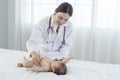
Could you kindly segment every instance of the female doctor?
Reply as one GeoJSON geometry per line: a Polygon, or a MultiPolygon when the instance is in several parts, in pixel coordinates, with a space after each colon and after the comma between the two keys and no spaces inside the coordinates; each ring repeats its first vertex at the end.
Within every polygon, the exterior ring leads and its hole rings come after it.
{"type": "Polygon", "coordinates": [[[73,33],[72,29],[72,25],[70,21],[69,22],[69,18],[72,16],[73,10],[72,5],[66,2],[64,2],[60,4],[55,10],[54,14],[46,17],[40,20],[35,27],[32,33],[30,38],[27,42],[26,45],[28,52],[30,52],[35,51],[40,53],[45,56],[50,57],[52,59],[59,58],[60,60],[63,56],[64,57],[68,56],[71,50],[72,46],[72,33],[73,33]]]}

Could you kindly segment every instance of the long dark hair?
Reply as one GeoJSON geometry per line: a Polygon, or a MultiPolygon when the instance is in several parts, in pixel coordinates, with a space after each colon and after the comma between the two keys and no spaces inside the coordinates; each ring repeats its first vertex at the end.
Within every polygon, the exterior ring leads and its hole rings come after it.
{"type": "Polygon", "coordinates": [[[62,12],[67,13],[71,16],[72,16],[73,10],[73,9],[72,5],[67,2],[64,2],[60,4],[55,10],[56,14],[58,12],[62,12]]]}

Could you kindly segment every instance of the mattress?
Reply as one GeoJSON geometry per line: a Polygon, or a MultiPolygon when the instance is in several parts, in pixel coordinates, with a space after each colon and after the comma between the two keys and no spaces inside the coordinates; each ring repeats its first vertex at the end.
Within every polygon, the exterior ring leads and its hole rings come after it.
{"type": "Polygon", "coordinates": [[[57,75],[51,72],[38,72],[26,71],[26,69],[24,68],[18,68],[17,65],[18,62],[22,61],[24,56],[28,57],[29,55],[29,53],[24,51],[11,50],[7,49],[0,49],[0,80],[120,80],[120,65],[118,64],[99,63],[90,61],[86,61],[80,60],[72,59],[66,64],[68,69],[68,71],[66,75],[57,75]]]}

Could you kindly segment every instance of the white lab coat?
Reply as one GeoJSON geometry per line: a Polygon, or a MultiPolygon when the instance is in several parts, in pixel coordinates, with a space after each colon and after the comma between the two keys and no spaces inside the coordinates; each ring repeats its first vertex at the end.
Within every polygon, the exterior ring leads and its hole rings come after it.
{"type": "Polygon", "coordinates": [[[28,52],[37,51],[35,52],[40,52],[42,55],[50,57],[52,59],[56,58],[60,58],[68,56],[70,52],[72,47],[73,31],[72,31],[73,29],[72,24],[68,21],[67,23],[60,26],[58,34],[56,32],[56,28],[54,24],[53,23],[53,19],[54,15],[46,17],[39,21],[33,30],[33,31],[30,38],[27,42],[26,45],[28,52]],[[52,34],[52,30],[49,29],[49,35],[47,31],[47,30],[49,26],[49,21],[50,17],[52,17],[51,21],[51,25],[53,28],[53,32],[52,34]],[[65,33],[65,45],[62,44],[63,39],[64,29],[65,25],[66,26],[65,33]],[[52,42],[53,40],[53,44],[52,42]],[[50,43],[47,43],[48,42],[50,43]]]}

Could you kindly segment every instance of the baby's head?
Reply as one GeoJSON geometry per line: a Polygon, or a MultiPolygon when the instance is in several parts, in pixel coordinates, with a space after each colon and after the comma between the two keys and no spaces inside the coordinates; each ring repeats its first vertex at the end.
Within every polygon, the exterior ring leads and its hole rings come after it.
{"type": "Polygon", "coordinates": [[[65,64],[60,61],[53,61],[51,64],[51,69],[55,74],[59,75],[63,75],[67,73],[67,68],[65,64]]]}

